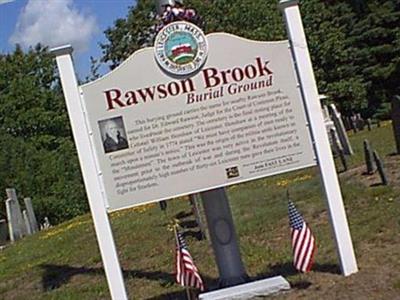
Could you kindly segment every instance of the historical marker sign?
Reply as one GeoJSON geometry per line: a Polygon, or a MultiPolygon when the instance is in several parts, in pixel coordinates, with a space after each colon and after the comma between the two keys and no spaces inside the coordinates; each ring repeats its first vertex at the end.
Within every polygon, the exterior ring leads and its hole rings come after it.
{"type": "MultiPolygon", "coordinates": [[[[183,74],[190,71],[175,66],[166,73],[160,65],[161,49],[148,48],[135,53],[117,69],[100,79],[81,87],[87,117],[92,135],[92,140],[102,175],[108,209],[113,210],[228,185],[310,166],[315,164],[314,154],[288,42],[258,42],[247,40],[231,35],[219,33],[208,35],[208,58],[205,52],[205,43],[201,36],[192,42],[197,52],[187,42],[180,48],[170,44],[168,50],[179,49],[171,59],[188,57],[182,52],[192,53],[192,60],[186,61],[193,75],[171,77],[171,72],[183,74]]],[[[177,28],[171,31],[178,38],[188,39],[187,33],[191,30],[177,28]]],[[[165,57],[163,63],[170,66],[165,57]]]]}
{"type": "Polygon", "coordinates": [[[246,40],[227,34],[211,34],[205,39],[196,27],[171,26],[155,47],[136,52],[117,69],[95,82],[78,87],[71,56],[72,47],[66,46],[53,49],[56,58],[87,193],[112,299],[128,299],[106,208],[110,211],[193,192],[205,190],[314,165],[314,147],[317,156],[343,275],[348,276],[358,270],[340,189],[318,98],[318,93],[297,0],[280,0],[280,7],[283,11],[290,39],[293,46],[291,54],[288,42],[258,42],[246,40]],[[315,147],[311,146],[310,132],[307,128],[303,100],[307,111],[315,147]],[[300,83],[296,80],[293,61],[296,61],[296,70],[300,83]],[[98,199],[105,199],[107,207],[98,199]]]}

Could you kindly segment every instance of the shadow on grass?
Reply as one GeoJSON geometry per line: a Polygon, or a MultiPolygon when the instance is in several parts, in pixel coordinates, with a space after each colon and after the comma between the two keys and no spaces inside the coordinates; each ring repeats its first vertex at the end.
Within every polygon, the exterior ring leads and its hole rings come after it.
{"type": "Polygon", "coordinates": [[[174,292],[157,296],[145,299],[148,300],[186,300],[187,298],[186,293],[185,291],[182,291],[178,292],[174,292]]]}
{"type": "Polygon", "coordinates": [[[189,229],[194,228],[198,228],[198,224],[197,224],[196,220],[184,220],[186,221],[181,221],[180,224],[181,227],[189,229]]]}
{"type": "MultiPolygon", "coordinates": [[[[264,272],[256,276],[255,280],[264,279],[269,277],[278,276],[280,275],[284,277],[299,274],[299,272],[293,267],[292,262],[286,262],[288,263],[281,264],[277,264],[270,267],[264,272]]],[[[312,268],[312,271],[316,272],[336,274],[338,275],[340,274],[340,270],[338,266],[334,264],[323,264],[315,263],[312,268]]]]}
{"type": "MultiPolygon", "coordinates": [[[[74,276],[79,275],[100,276],[104,276],[104,268],[73,267],[68,265],[59,265],[45,264],[40,267],[45,270],[42,279],[42,287],[44,291],[48,291],[60,288],[63,285],[67,284],[74,276]]],[[[161,286],[167,286],[175,284],[174,275],[169,273],[157,271],[153,272],[137,270],[124,270],[123,273],[124,278],[144,278],[150,280],[158,281],[161,286]]],[[[186,299],[186,291],[181,291],[179,292],[174,292],[161,295],[152,298],[148,298],[153,300],[160,299],[186,299]]],[[[211,284],[216,282],[218,279],[213,279],[206,276],[202,276],[204,281],[211,284]]]]}
{"type": "MultiPolygon", "coordinates": [[[[42,281],[42,286],[44,291],[48,291],[56,289],[69,282],[75,275],[104,276],[104,272],[103,268],[74,267],[67,265],[61,265],[45,264],[40,267],[44,270],[42,281]]],[[[125,278],[144,278],[150,280],[158,281],[161,286],[167,286],[175,284],[174,275],[169,273],[158,271],[153,272],[137,270],[124,270],[123,274],[125,278]]],[[[290,262],[282,264],[278,264],[268,268],[266,271],[256,276],[256,277],[251,280],[254,281],[280,275],[285,277],[298,274],[290,262]]],[[[318,263],[313,266],[313,272],[318,272],[336,274],[340,274],[340,270],[338,266],[333,264],[318,264],[318,263]]],[[[176,299],[186,299],[186,294],[184,290],[179,292],[172,292],[150,298],[147,300],[176,299]]],[[[210,291],[215,289],[217,285],[218,279],[208,277],[203,275],[203,279],[208,287],[210,291]]],[[[297,289],[307,289],[311,284],[310,282],[302,280],[300,281],[292,282],[291,287],[297,289]]]]}
{"type": "MultiPolygon", "coordinates": [[[[99,275],[103,276],[104,272],[103,268],[74,267],[67,265],[55,265],[45,264],[40,267],[44,270],[42,281],[42,286],[44,290],[51,290],[56,289],[69,282],[71,278],[77,275],[86,275],[95,276],[99,275]]],[[[128,270],[123,272],[123,276],[126,278],[146,278],[144,279],[159,281],[161,286],[165,286],[174,283],[174,279],[172,274],[167,273],[158,271],[152,272],[137,270],[128,270]]]]}
{"type": "Polygon", "coordinates": [[[179,219],[183,219],[191,216],[194,214],[192,212],[188,212],[182,211],[178,213],[175,216],[175,218],[179,219]]]}
{"type": "Polygon", "coordinates": [[[376,182],[378,183],[374,183],[369,186],[372,187],[385,186],[389,185],[387,183],[386,185],[381,182],[376,182]]]}

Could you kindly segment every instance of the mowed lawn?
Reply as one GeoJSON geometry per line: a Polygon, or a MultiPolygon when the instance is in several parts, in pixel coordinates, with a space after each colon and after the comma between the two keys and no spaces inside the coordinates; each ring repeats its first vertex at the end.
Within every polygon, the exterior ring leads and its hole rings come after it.
{"type": "MultiPolygon", "coordinates": [[[[399,155],[391,155],[395,150],[391,124],[387,122],[370,132],[363,131],[350,136],[355,155],[349,159],[350,170],[340,173],[340,180],[349,223],[360,271],[349,277],[340,276],[340,270],[323,191],[317,168],[312,168],[237,185],[227,188],[241,248],[242,257],[250,278],[265,278],[280,274],[288,279],[292,287],[289,292],[271,297],[281,299],[400,299],[400,184],[399,155]],[[313,271],[307,274],[299,274],[293,269],[288,221],[286,191],[289,187],[292,199],[314,232],[317,240],[318,250],[313,271]],[[390,186],[381,186],[378,174],[364,176],[363,153],[363,139],[368,139],[383,159],[390,181],[390,186]]],[[[90,215],[85,215],[22,240],[0,251],[0,299],[110,299],[109,293],[90,215]]],[[[115,239],[130,299],[185,299],[185,290],[174,283],[174,237],[168,226],[172,218],[178,217],[185,228],[189,249],[209,289],[215,289],[218,273],[209,240],[198,240],[188,199],[184,197],[169,201],[167,212],[162,212],[158,205],[149,205],[112,214],[111,219],[115,239]]]]}

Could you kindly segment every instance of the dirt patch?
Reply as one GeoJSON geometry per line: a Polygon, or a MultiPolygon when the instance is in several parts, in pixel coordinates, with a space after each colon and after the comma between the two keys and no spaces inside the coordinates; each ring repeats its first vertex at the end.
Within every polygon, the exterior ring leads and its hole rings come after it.
{"type": "MultiPolygon", "coordinates": [[[[340,178],[347,179],[353,178],[357,176],[359,182],[368,187],[378,186],[382,184],[382,182],[378,171],[376,169],[374,173],[370,175],[366,173],[366,164],[353,168],[341,174],[340,178]]],[[[383,158],[384,169],[389,183],[395,187],[400,183],[400,155],[388,155],[383,158]]]]}

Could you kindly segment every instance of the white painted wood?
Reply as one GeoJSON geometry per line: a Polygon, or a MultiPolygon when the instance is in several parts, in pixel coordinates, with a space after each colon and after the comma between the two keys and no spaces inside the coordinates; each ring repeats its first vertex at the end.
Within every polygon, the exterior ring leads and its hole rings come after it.
{"type": "Polygon", "coordinates": [[[347,276],[358,271],[358,269],[351,238],[345,211],[341,192],[329,143],[328,137],[325,128],[318,92],[303,26],[297,0],[284,0],[280,2],[280,6],[283,11],[288,33],[291,42],[293,55],[295,61],[306,109],[310,123],[311,131],[315,144],[315,148],[318,159],[318,163],[324,187],[329,210],[330,220],[334,234],[341,267],[343,275],[347,276]]]}
{"type": "Polygon", "coordinates": [[[74,138],[77,149],[82,172],[96,233],[108,283],[112,299],[117,300],[123,300],[128,299],[118,257],[108,216],[106,210],[99,180],[96,166],[94,154],[90,142],[89,132],[87,127],[77,82],[71,56],[72,48],[70,45],[52,49],[52,51],[56,58],[68,111],[74,138]]]}

